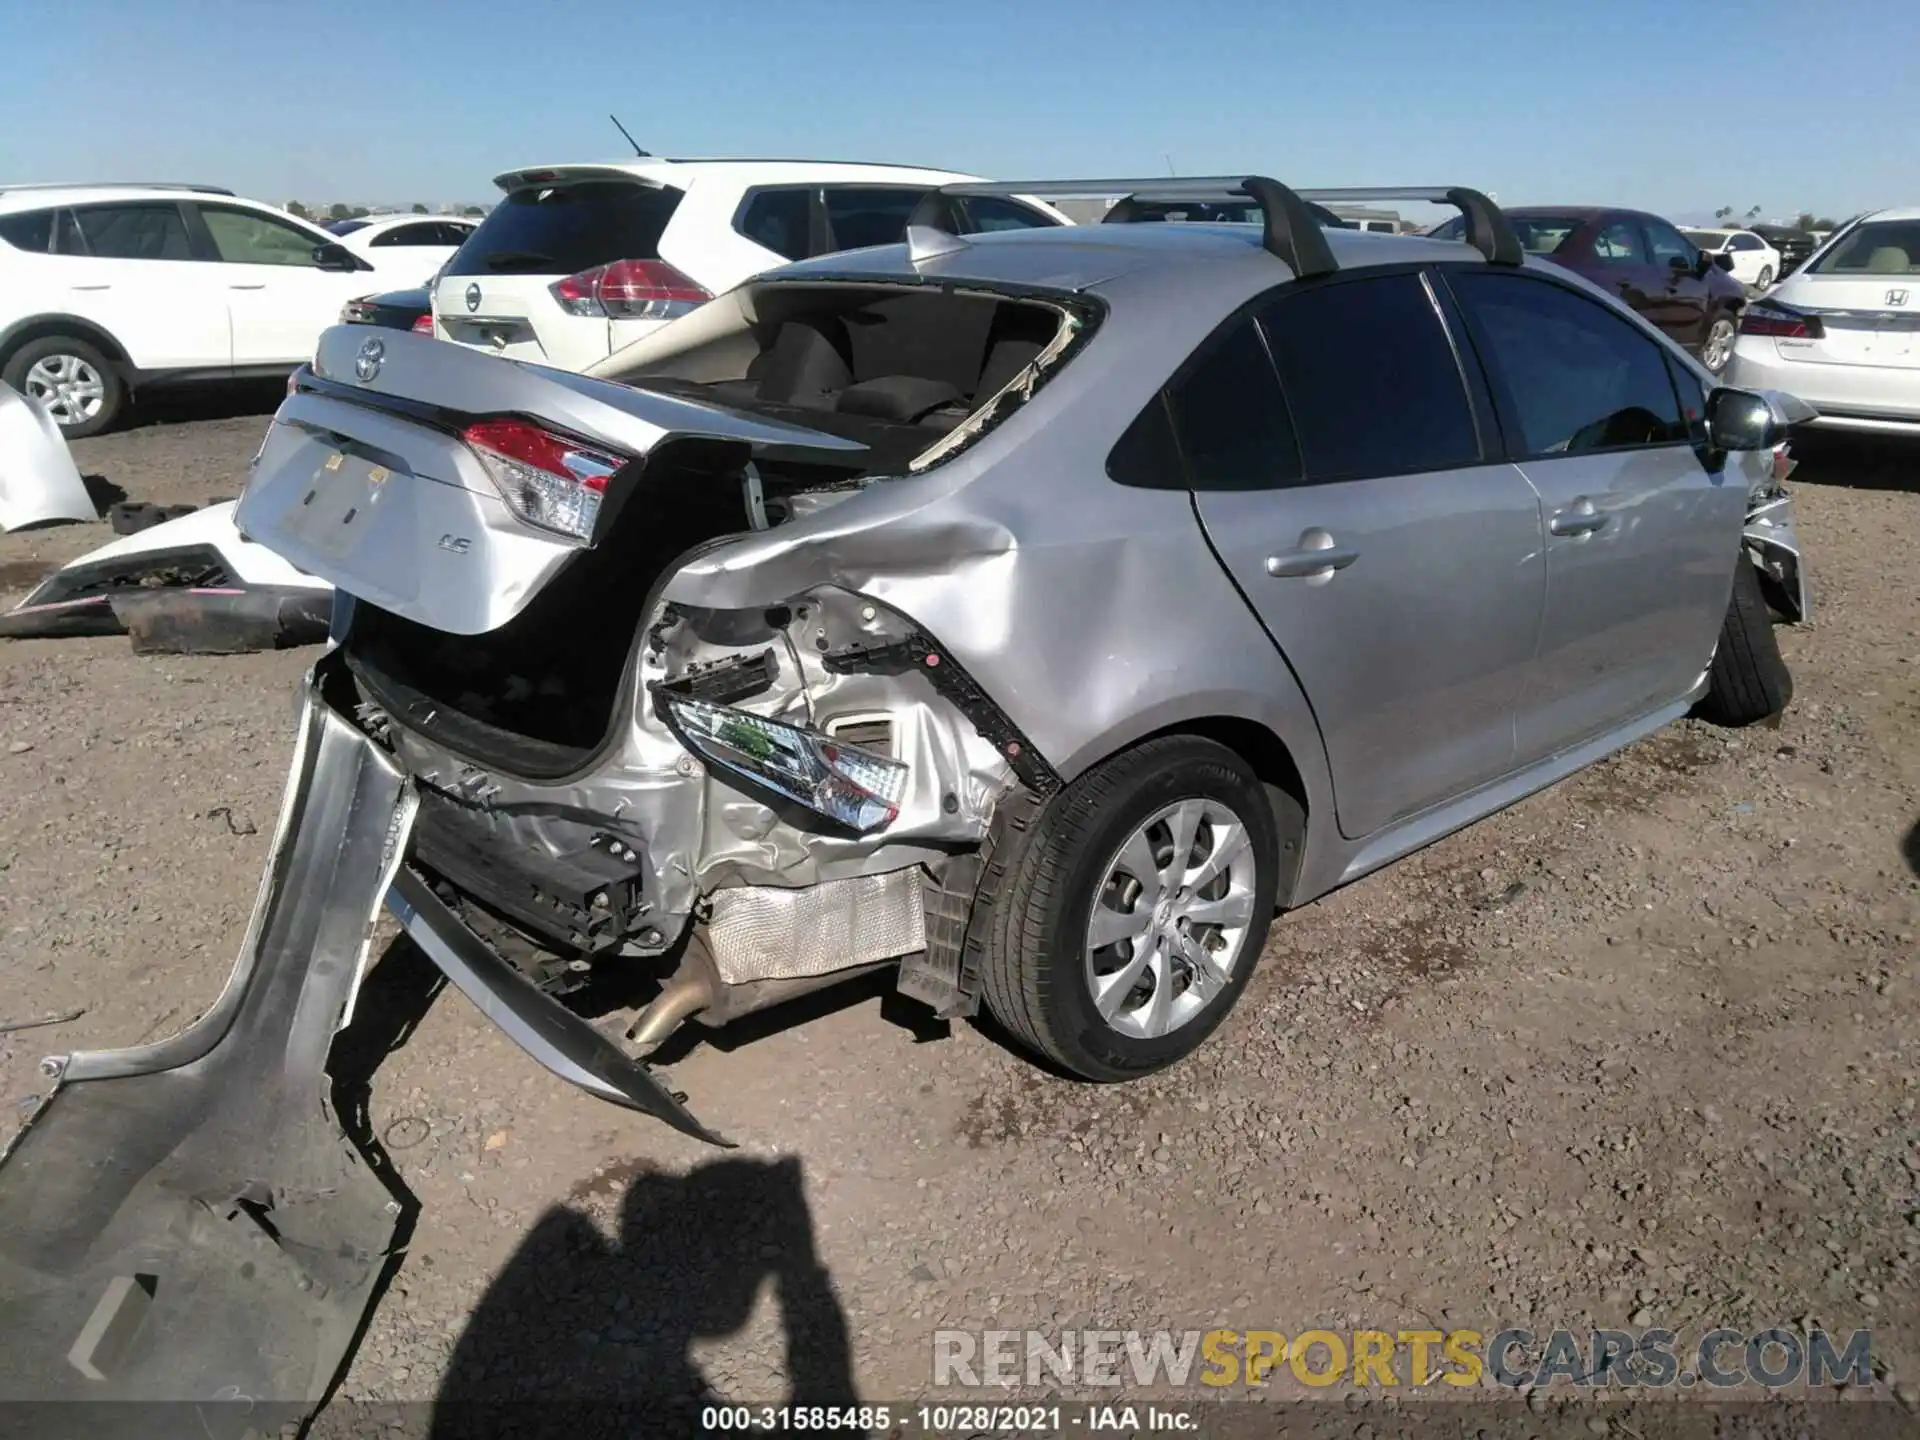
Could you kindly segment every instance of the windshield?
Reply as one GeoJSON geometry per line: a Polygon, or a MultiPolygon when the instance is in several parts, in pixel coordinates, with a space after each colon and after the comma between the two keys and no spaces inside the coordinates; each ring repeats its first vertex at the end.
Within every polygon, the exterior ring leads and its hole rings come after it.
{"type": "MultiPolygon", "coordinates": [[[[1508,220],[1527,254],[1552,255],[1582,223],[1580,217],[1548,215],[1517,215],[1509,213],[1508,220]]],[[[1434,238],[1462,241],[1466,234],[1466,218],[1460,215],[1427,232],[1434,238]]]]}
{"type": "Polygon", "coordinates": [[[1900,276],[1920,274],[1920,219],[1865,222],[1841,239],[1811,266],[1813,273],[1846,276],[1900,276]]]}
{"type": "Polygon", "coordinates": [[[525,274],[570,275],[621,259],[658,260],[660,239],[684,192],[678,189],[616,180],[594,179],[517,189],[500,202],[468,237],[446,267],[446,275],[525,274]]]}

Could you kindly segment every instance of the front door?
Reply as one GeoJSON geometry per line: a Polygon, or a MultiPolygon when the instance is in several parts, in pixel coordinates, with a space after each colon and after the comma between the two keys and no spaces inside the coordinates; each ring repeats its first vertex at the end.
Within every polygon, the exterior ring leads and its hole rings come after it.
{"type": "Polygon", "coordinates": [[[1707,276],[1709,264],[1699,251],[1673,226],[1652,216],[1642,222],[1651,261],[1664,280],[1657,307],[1647,312],[1649,318],[1679,344],[1697,351],[1706,338],[1711,291],[1707,276]]]}
{"type": "Polygon", "coordinates": [[[1213,547],[1295,672],[1313,709],[1330,759],[1340,830],[1353,840],[1503,775],[1513,767],[1513,719],[1531,662],[1545,596],[1538,499],[1512,465],[1488,460],[1460,368],[1425,279],[1409,270],[1284,290],[1257,315],[1232,322],[1170,387],[1167,399],[1202,523],[1213,547]]]}
{"type": "Polygon", "coordinates": [[[314,251],[321,241],[302,228],[244,208],[201,203],[197,210],[217,257],[231,321],[235,367],[294,365],[311,357],[321,331],[338,322],[340,308],[348,300],[378,287],[370,270],[344,272],[320,269],[314,251]]]}
{"type": "Polygon", "coordinates": [[[1488,370],[1513,459],[1540,493],[1546,524],[1546,611],[1533,679],[1517,715],[1516,746],[1521,763],[1556,753],[1687,696],[1710,659],[1728,603],[1747,494],[1735,476],[1707,469],[1694,443],[1705,398],[1697,380],[1652,337],[1604,305],[1545,278],[1484,268],[1450,270],[1449,279],[1488,370]],[[1675,383],[1687,387],[1683,407],[1675,383]]]}

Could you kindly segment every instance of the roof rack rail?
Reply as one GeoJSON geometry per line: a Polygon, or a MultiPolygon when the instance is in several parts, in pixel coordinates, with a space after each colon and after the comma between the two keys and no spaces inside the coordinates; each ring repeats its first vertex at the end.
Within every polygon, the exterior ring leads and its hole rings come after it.
{"type": "Polygon", "coordinates": [[[0,194],[23,191],[77,189],[135,189],[185,191],[230,196],[237,194],[233,190],[209,185],[175,182],[127,181],[64,181],[49,182],[0,183],[0,194]]]}
{"type": "Polygon", "coordinates": [[[947,203],[948,197],[976,195],[1046,198],[1120,195],[1129,198],[1212,200],[1249,198],[1259,205],[1264,218],[1263,245],[1302,277],[1335,272],[1338,268],[1320,227],[1331,217],[1276,180],[1263,176],[1227,177],[1169,177],[952,183],[923,196],[909,218],[907,230],[910,258],[916,261],[952,251],[966,244],[957,237],[955,207],[947,203]]]}
{"type": "Polygon", "coordinates": [[[1416,201],[1456,206],[1466,218],[1466,239],[1492,263],[1518,265],[1524,262],[1524,249],[1502,210],[1486,194],[1466,187],[1357,187],[1293,190],[1273,178],[1228,176],[954,183],[923,196],[907,222],[910,255],[916,261],[961,248],[954,209],[946,197],[972,195],[1027,196],[1042,198],[1120,196],[1105,218],[1112,223],[1132,222],[1146,205],[1164,202],[1221,202],[1251,199],[1263,212],[1263,247],[1289,264],[1300,277],[1334,272],[1338,267],[1320,228],[1351,228],[1326,206],[1366,199],[1416,201]]]}

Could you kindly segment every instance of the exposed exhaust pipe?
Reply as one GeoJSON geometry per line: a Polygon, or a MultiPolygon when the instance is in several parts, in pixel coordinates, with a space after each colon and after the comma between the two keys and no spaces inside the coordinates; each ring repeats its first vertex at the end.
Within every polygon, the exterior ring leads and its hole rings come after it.
{"type": "Polygon", "coordinates": [[[697,931],[690,935],[679,964],[658,995],[640,1014],[626,1033],[626,1051],[635,1059],[651,1054],[688,1018],[715,1005],[721,995],[721,984],[705,935],[697,931]]]}

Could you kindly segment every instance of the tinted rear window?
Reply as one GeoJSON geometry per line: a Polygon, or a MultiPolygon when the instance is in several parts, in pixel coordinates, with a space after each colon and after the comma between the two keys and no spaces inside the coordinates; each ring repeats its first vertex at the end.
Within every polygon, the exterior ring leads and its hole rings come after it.
{"type": "Polygon", "coordinates": [[[569,275],[620,259],[659,259],[659,241],[684,193],[678,189],[615,181],[586,181],[514,191],[492,210],[455,254],[445,272],[450,275],[517,274],[569,275]]]}
{"type": "Polygon", "coordinates": [[[1870,222],[1862,224],[1817,260],[1811,268],[1817,274],[1879,276],[1920,274],[1920,220],[1870,222]]]}

